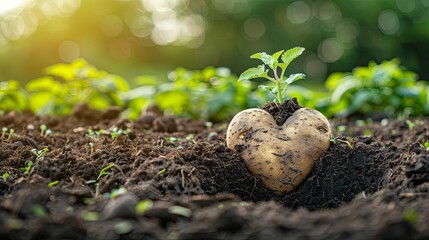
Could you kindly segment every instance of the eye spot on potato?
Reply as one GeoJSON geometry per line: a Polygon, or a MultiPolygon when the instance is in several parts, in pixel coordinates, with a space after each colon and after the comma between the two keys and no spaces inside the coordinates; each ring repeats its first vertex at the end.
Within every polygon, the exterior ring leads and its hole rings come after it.
{"type": "Polygon", "coordinates": [[[240,132],[238,138],[241,139],[245,138],[245,135],[252,130],[249,130],[251,129],[240,132]]]}
{"type": "Polygon", "coordinates": [[[326,126],[321,126],[317,127],[317,130],[322,134],[324,134],[328,132],[328,130],[326,126]]]}
{"type": "Polygon", "coordinates": [[[271,162],[267,160],[265,163],[268,164],[272,163],[271,162]]]}

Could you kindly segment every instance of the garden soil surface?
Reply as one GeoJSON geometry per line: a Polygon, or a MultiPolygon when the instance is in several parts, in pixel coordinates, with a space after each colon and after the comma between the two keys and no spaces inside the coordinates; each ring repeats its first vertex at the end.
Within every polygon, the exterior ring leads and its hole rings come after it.
{"type": "Polygon", "coordinates": [[[80,105],[70,117],[41,117],[26,113],[8,113],[0,117],[0,127],[16,130],[13,134],[5,130],[0,142],[0,239],[270,239],[429,239],[429,156],[424,144],[429,138],[429,118],[390,119],[381,121],[357,120],[330,120],[335,138],[327,152],[323,154],[303,184],[284,196],[275,195],[250,174],[239,155],[227,149],[225,141],[227,122],[215,124],[163,115],[155,110],[148,111],[135,121],[122,120],[118,117],[119,109],[112,108],[104,112],[91,110],[80,105]],[[42,132],[39,127],[44,124],[49,129],[42,132]]]}

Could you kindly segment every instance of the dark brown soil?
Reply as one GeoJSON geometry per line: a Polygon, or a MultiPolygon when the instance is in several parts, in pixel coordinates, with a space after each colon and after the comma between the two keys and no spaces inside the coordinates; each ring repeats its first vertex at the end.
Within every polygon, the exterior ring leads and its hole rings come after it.
{"type": "Polygon", "coordinates": [[[276,196],[249,173],[238,155],[230,153],[225,145],[225,132],[227,123],[212,126],[202,121],[192,121],[150,112],[135,122],[118,119],[114,108],[108,113],[97,113],[97,117],[77,111],[70,117],[39,117],[24,113],[8,113],[0,118],[0,127],[14,128],[15,132],[10,138],[7,131],[0,141],[0,175],[8,172],[9,177],[0,178],[0,239],[429,239],[429,155],[423,143],[429,140],[429,119],[407,119],[415,124],[411,127],[406,120],[391,120],[379,122],[334,120],[332,124],[336,138],[327,152],[323,155],[306,181],[292,192],[282,197],[276,196]],[[46,125],[53,133],[43,135],[38,127],[46,125]],[[134,207],[148,204],[146,211],[136,212],[134,207]],[[37,156],[34,151],[48,148],[45,155],[37,156]],[[24,169],[31,160],[33,164],[27,174],[24,169]],[[89,134],[88,129],[104,132],[89,134]],[[99,174],[106,165],[110,168],[99,174]]]}
{"type": "Polygon", "coordinates": [[[272,102],[266,104],[260,107],[262,109],[270,113],[276,121],[277,125],[282,126],[291,115],[297,110],[304,107],[299,105],[296,98],[291,98],[293,99],[287,99],[283,104],[279,105],[278,103],[272,102]]]}

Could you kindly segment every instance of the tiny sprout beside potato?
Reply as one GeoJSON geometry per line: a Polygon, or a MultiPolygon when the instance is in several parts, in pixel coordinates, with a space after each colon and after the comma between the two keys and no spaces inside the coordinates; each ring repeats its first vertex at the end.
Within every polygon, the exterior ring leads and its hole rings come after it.
{"type": "MultiPolygon", "coordinates": [[[[301,108],[293,113],[282,126],[278,125],[271,114],[262,109],[252,108],[240,112],[233,118],[228,127],[226,136],[227,146],[230,150],[239,152],[250,172],[261,180],[264,185],[278,194],[283,194],[291,191],[301,183],[306,178],[313,168],[315,163],[330,146],[331,130],[329,122],[324,115],[314,109],[301,108]]],[[[262,60],[263,64],[245,71],[239,76],[239,81],[257,78],[265,78],[273,82],[275,86],[259,86],[275,96],[275,100],[279,105],[284,102],[286,88],[293,82],[304,78],[304,74],[293,74],[284,79],[285,72],[290,62],[302,54],[304,48],[297,47],[284,51],[280,51],[272,55],[261,53],[255,54],[250,57],[262,60]],[[270,68],[275,73],[273,78],[267,74],[270,68]],[[269,69],[265,69],[266,64],[269,69]]]]}

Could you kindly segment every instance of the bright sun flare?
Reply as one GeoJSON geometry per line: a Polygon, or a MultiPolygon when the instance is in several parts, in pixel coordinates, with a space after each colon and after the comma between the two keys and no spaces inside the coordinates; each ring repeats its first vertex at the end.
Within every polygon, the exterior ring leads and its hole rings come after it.
{"type": "Polygon", "coordinates": [[[0,15],[2,15],[12,10],[24,5],[29,1],[27,0],[0,0],[0,15]]]}

